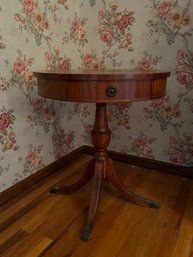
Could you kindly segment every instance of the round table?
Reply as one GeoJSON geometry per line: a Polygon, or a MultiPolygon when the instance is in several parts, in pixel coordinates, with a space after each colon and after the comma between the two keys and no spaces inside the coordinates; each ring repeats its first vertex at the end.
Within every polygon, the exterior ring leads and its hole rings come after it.
{"type": "Polygon", "coordinates": [[[40,71],[34,72],[34,76],[37,77],[38,91],[39,95],[48,98],[65,101],[80,102],[90,102],[96,104],[95,123],[91,135],[92,141],[95,151],[92,159],[89,163],[84,173],[76,183],[66,186],[62,185],[57,187],[51,188],[49,192],[56,193],[71,193],[81,188],[94,176],[92,195],[87,222],[81,238],[84,242],[88,240],[95,218],[99,201],[101,189],[101,183],[103,179],[109,180],[125,199],[142,206],[153,208],[159,208],[159,205],[153,200],[142,197],[127,189],[116,173],[112,161],[108,156],[107,149],[111,139],[111,132],[108,126],[107,113],[107,104],[134,101],[142,101],[161,97],[165,95],[167,78],[170,76],[170,72],[164,71],[142,71],[122,69],[100,70],[82,70],[77,69],[63,72],[55,71],[40,71]]]}

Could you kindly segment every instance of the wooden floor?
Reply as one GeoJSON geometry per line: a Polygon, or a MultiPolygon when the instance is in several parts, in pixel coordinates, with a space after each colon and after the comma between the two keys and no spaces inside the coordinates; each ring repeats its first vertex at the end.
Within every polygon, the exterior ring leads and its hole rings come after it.
{"type": "Polygon", "coordinates": [[[70,183],[76,180],[84,170],[88,161],[92,157],[83,155],[69,166],[47,178],[39,184],[25,192],[11,202],[1,207],[0,212],[0,256],[7,257],[21,257],[25,256],[32,257],[40,256],[59,257],[144,257],[193,257],[193,181],[177,176],[162,173],[117,162],[115,164],[117,172],[129,188],[138,193],[151,198],[159,202],[161,206],[160,209],[150,209],[134,205],[122,199],[113,187],[106,180],[103,184],[101,198],[96,221],[88,243],[80,241],[81,233],[87,218],[87,214],[89,205],[92,186],[92,181],[80,191],[70,195],[52,195],[47,191],[50,187],[60,182],[70,183]]]}

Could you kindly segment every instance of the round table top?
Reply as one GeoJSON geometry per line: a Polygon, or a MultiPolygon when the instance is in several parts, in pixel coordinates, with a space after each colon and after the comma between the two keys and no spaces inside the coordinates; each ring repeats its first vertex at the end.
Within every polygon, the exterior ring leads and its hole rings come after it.
{"type": "Polygon", "coordinates": [[[79,102],[111,103],[119,102],[138,101],[151,99],[164,96],[166,92],[166,83],[167,79],[170,75],[170,72],[166,71],[143,71],[123,69],[92,70],[87,69],[87,70],[72,69],[64,72],[56,71],[38,71],[34,72],[34,76],[37,77],[38,91],[39,95],[49,98],[59,100],[79,102]]]}
{"type": "Polygon", "coordinates": [[[170,72],[168,71],[154,70],[148,70],[144,71],[140,70],[118,69],[106,69],[102,70],[98,69],[70,69],[72,70],[62,71],[48,71],[42,70],[34,72],[34,76],[38,78],[56,79],[75,80],[128,80],[132,80],[151,79],[155,79],[159,78],[168,77],[170,76],[170,72]]]}

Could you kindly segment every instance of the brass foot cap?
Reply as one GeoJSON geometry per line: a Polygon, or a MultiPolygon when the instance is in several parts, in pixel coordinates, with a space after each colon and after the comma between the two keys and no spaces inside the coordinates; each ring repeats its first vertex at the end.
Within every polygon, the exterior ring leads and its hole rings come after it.
{"type": "Polygon", "coordinates": [[[49,191],[50,193],[57,194],[59,191],[60,193],[60,188],[56,186],[56,187],[51,188],[49,191]]]}
{"type": "Polygon", "coordinates": [[[85,242],[88,241],[89,236],[91,232],[91,228],[90,227],[86,227],[83,231],[81,238],[81,240],[85,242]]]}
{"type": "Polygon", "coordinates": [[[153,201],[150,201],[149,204],[150,209],[151,208],[158,209],[160,208],[159,204],[153,201]]]}

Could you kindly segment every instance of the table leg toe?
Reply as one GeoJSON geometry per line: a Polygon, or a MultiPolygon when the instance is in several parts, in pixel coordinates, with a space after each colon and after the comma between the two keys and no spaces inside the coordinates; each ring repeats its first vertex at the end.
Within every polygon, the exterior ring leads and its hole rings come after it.
{"type": "Polygon", "coordinates": [[[130,201],[141,206],[158,209],[159,208],[159,204],[152,200],[141,196],[127,189],[126,187],[116,173],[111,160],[109,158],[108,163],[107,176],[110,180],[111,182],[114,186],[121,194],[125,199],[130,201]]]}
{"type": "Polygon", "coordinates": [[[73,184],[65,186],[61,185],[57,186],[55,186],[49,190],[50,193],[59,194],[69,194],[74,192],[78,190],[88,183],[89,181],[92,177],[94,173],[94,160],[91,160],[88,165],[85,172],[84,173],[79,179],[78,181],[73,184]]]}
{"type": "Polygon", "coordinates": [[[81,240],[87,242],[89,238],[89,236],[91,232],[91,227],[87,226],[86,226],[83,231],[81,238],[81,240]]]}

